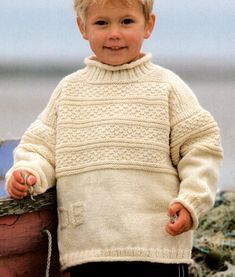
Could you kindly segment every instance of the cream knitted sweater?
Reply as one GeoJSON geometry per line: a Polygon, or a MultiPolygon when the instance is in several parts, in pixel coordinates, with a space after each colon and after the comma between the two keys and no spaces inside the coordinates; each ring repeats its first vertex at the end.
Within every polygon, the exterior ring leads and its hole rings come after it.
{"type": "Polygon", "coordinates": [[[167,263],[189,263],[191,259],[192,231],[173,237],[164,230],[168,221],[167,210],[170,203],[181,202],[191,213],[196,229],[199,217],[213,205],[222,154],[218,127],[212,116],[200,106],[195,96],[184,82],[172,72],[152,63],[150,53],[140,59],[129,64],[118,66],[110,66],[102,64],[90,58],[85,60],[86,67],[64,78],[56,88],[46,108],[24,134],[20,144],[15,153],[15,162],[13,168],[7,173],[7,182],[13,170],[22,168],[34,173],[38,180],[34,188],[34,195],[42,193],[55,184],[55,179],[57,186],[59,224],[58,231],[58,239],[62,269],[79,264],[94,261],[147,261],[167,263]]]}

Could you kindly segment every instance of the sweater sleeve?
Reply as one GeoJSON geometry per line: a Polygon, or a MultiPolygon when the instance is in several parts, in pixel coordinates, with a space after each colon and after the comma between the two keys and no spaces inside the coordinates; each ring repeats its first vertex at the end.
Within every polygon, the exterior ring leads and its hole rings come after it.
{"type": "Polygon", "coordinates": [[[59,97],[60,93],[62,89],[60,83],[53,93],[50,99],[48,104],[41,114],[37,118],[29,127],[23,135],[20,142],[18,146],[14,152],[14,162],[12,168],[7,172],[6,177],[6,191],[8,191],[8,186],[9,180],[13,172],[18,169],[26,170],[31,173],[36,177],[37,181],[33,188],[33,195],[37,195],[44,192],[55,184],[55,153],[56,133],[57,101],[59,97]]]}
{"type": "Polygon", "coordinates": [[[223,155],[220,139],[220,132],[217,124],[211,114],[202,108],[191,90],[177,75],[173,77],[171,96],[170,99],[171,147],[171,155],[173,164],[177,167],[180,180],[180,184],[178,196],[172,203],[179,202],[190,212],[193,220],[193,229],[197,228],[200,217],[208,211],[214,204],[221,164],[223,155]]]}

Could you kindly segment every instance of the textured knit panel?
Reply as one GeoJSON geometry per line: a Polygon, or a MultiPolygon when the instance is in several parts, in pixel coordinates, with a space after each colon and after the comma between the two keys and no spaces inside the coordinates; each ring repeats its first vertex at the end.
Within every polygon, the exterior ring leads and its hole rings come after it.
{"type": "Polygon", "coordinates": [[[113,83],[99,86],[74,80],[64,87],[64,92],[59,102],[57,129],[57,176],[68,175],[81,172],[86,170],[104,168],[118,168],[122,167],[131,168],[137,168],[147,170],[166,170],[170,173],[176,174],[172,166],[169,154],[169,137],[170,129],[169,125],[168,100],[168,90],[169,86],[166,84],[156,84],[152,82],[132,82],[128,84],[119,84],[113,83]]]}
{"type": "Polygon", "coordinates": [[[170,102],[170,112],[171,134],[171,150],[172,160],[175,165],[177,165],[180,159],[188,153],[193,147],[206,147],[218,152],[219,156],[221,153],[220,133],[217,124],[211,114],[203,109],[199,104],[195,96],[189,87],[176,75],[170,71],[166,71],[164,77],[171,81],[171,92],[169,100],[170,102]]]}

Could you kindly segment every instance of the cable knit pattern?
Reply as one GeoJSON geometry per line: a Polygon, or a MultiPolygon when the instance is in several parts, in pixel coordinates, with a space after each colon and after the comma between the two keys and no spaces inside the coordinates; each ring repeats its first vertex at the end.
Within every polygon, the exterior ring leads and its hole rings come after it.
{"type": "Polygon", "coordinates": [[[135,260],[169,263],[189,263],[192,245],[192,231],[188,232],[176,237],[171,237],[165,230],[165,226],[168,221],[167,210],[170,203],[180,202],[188,209],[193,219],[193,228],[197,228],[199,217],[213,205],[222,156],[219,129],[211,114],[202,108],[190,88],[174,73],[151,62],[151,55],[147,54],[132,63],[119,66],[107,66],[91,58],[85,59],[86,67],[64,78],[55,90],[46,108],[25,133],[19,146],[15,152],[13,168],[7,174],[7,184],[13,171],[18,168],[23,168],[35,174],[37,182],[33,189],[35,195],[43,192],[57,182],[57,190],[59,223],[58,234],[61,265],[63,269],[77,264],[94,261],[135,260]]]}

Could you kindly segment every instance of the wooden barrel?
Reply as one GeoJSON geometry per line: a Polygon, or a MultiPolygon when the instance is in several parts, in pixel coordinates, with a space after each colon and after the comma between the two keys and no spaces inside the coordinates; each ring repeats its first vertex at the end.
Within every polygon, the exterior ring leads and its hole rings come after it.
{"type": "Polygon", "coordinates": [[[57,243],[57,214],[56,193],[55,188],[50,189],[44,194],[34,197],[35,201],[28,197],[21,200],[15,200],[10,198],[4,193],[3,186],[5,181],[4,178],[5,173],[11,165],[13,159],[8,155],[12,155],[12,151],[17,144],[16,141],[10,141],[0,144],[0,165],[1,180],[0,187],[1,191],[0,198],[0,276],[7,277],[14,277],[18,276],[25,277],[42,277],[46,276],[55,277],[68,277],[69,273],[63,273],[60,271],[59,258],[57,243]]]}

